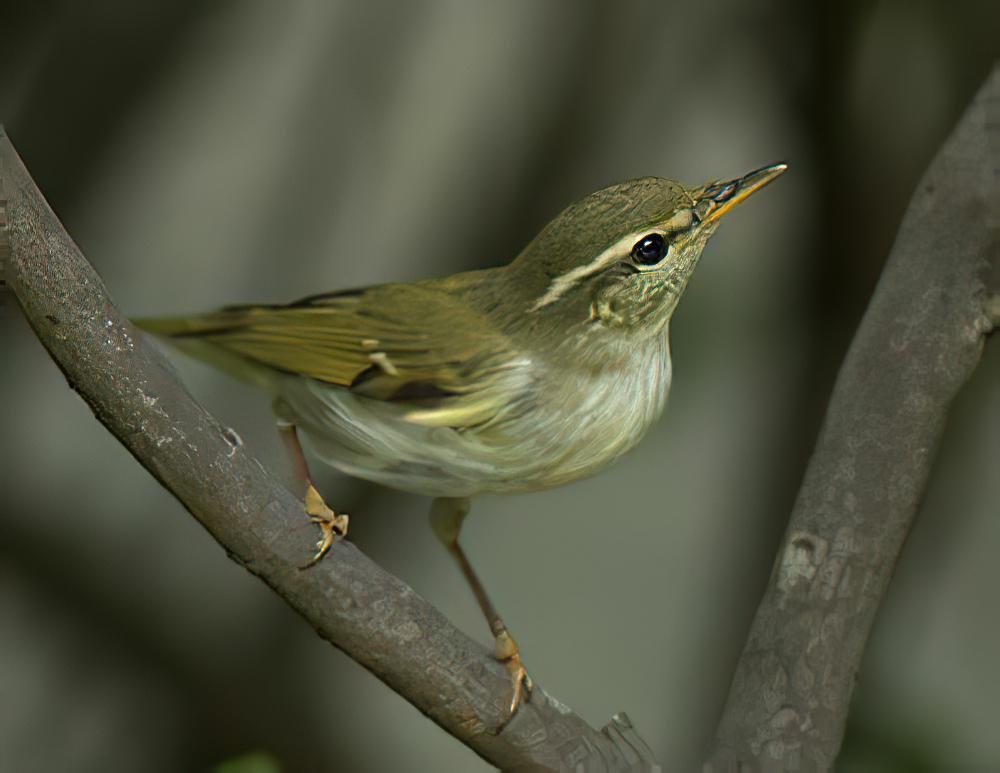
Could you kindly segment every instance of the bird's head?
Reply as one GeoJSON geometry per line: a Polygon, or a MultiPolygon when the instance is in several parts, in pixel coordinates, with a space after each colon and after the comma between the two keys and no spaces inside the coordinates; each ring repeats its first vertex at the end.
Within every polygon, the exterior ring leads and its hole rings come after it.
{"type": "Polygon", "coordinates": [[[525,307],[522,319],[532,331],[596,341],[606,338],[626,344],[663,332],[687,285],[705,245],[724,215],[786,170],[785,164],[775,164],[730,180],[716,181],[690,188],[670,180],[651,177],[628,181],[604,188],[570,205],[545,227],[510,266],[512,276],[525,307]]]}

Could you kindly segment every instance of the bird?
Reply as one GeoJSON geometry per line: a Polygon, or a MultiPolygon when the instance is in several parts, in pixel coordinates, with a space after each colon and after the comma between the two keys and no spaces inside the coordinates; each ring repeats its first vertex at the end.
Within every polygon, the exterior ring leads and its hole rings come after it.
{"type": "Polygon", "coordinates": [[[485,590],[458,539],[473,496],[538,491],[596,474],[634,447],[663,412],[672,380],[669,323],[705,248],[723,216],[787,170],[781,162],[735,177],[689,187],[665,178],[647,177],[612,184],[572,203],[547,224],[513,261],[505,265],[408,283],[391,283],[310,295],[290,303],[237,305],[204,314],[135,320],[136,324],[188,353],[267,391],[304,494],[304,510],[322,532],[311,566],[347,534],[348,516],[329,508],[313,483],[299,438],[300,430],[316,458],[346,473],[399,490],[433,497],[429,518],[436,536],[456,559],[491,629],[496,655],[511,676],[510,718],[534,687],[521,659],[520,649],[485,590]]]}

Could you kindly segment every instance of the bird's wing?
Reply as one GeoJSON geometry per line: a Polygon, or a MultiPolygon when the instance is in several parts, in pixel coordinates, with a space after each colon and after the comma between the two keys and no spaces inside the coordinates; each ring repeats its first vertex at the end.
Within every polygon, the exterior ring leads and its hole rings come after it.
{"type": "Polygon", "coordinates": [[[431,284],[387,285],[308,298],[286,306],[239,306],[196,317],[138,321],[140,327],[176,339],[195,339],[275,371],[296,374],[349,389],[359,395],[406,406],[405,419],[423,425],[465,428],[486,423],[500,411],[510,396],[505,386],[522,363],[503,335],[494,330],[482,314],[460,298],[431,284]]]}

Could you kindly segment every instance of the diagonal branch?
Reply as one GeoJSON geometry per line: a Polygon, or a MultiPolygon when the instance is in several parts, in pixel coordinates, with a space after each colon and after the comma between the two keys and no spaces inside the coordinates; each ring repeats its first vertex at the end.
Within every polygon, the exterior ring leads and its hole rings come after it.
{"type": "Polygon", "coordinates": [[[616,716],[600,733],[539,688],[500,733],[510,689],[508,673],[483,647],[452,626],[445,617],[400,580],[381,569],[350,543],[338,543],[330,557],[308,572],[297,571],[315,536],[299,502],[252,457],[234,432],[222,426],[187,393],[162,355],[116,308],[101,281],[42,197],[4,132],[0,131],[0,212],[6,212],[7,230],[0,229],[6,280],[34,330],[68,380],[102,422],[157,479],[191,512],[234,559],[273,588],[324,637],[374,674],[454,737],[497,767],[531,769],[568,767],[585,762],[587,771],[646,769],[653,758],[624,715],[616,716]]]}
{"type": "Polygon", "coordinates": [[[884,271],[839,374],[819,439],[736,672],[707,770],[736,770],[739,762],[763,770],[829,770],[842,740],[852,690],[870,629],[923,494],[951,401],[975,369],[996,315],[995,294],[1000,292],[1000,65],[996,67],[929,168],[913,196],[884,271]]]}

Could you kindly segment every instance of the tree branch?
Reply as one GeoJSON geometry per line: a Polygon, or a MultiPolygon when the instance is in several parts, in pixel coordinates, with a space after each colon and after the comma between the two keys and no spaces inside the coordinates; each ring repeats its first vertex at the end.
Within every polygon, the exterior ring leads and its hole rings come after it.
{"type": "Polygon", "coordinates": [[[1000,287],[1000,68],[996,67],[930,166],[911,201],[878,286],[840,371],[823,427],[733,681],[707,769],[830,770],[841,743],[854,684],[870,629],[921,499],[951,401],[975,369],[992,325],[989,295],[1000,287]]]}
{"type": "Polygon", "coordinates": [[[624,715],[619,715],[598,732],[538,687],[499,734],[510,692],[508,673],[483,646],[467,637],[403,582],[381,569],[349,542],[338,543],[328,558],[309,571],[298,571],[316,536],[299,502],[251,456],[234,431],[222,426],[188,394],[161,353],[116,309],[103,284],[42,197],[5,133],[0,129],[0,199],[6,202],[6,246],[0,246],[0,259],[6,258],[5,278],[37,336],[97,417],[221,544],[229,556],[271,586],[324,637],[387,684],[445,730],[492,764],[507,769],[571,768],[581,762],[587,771],[646,770],[653,764],[651,753],[624,715]]]}

